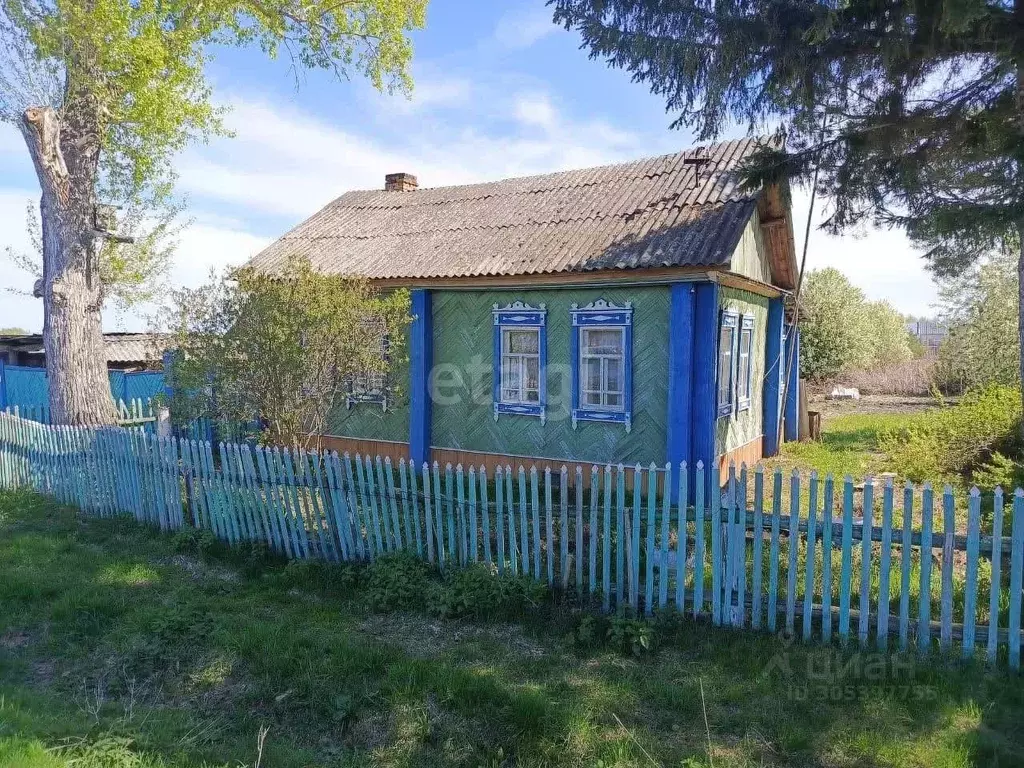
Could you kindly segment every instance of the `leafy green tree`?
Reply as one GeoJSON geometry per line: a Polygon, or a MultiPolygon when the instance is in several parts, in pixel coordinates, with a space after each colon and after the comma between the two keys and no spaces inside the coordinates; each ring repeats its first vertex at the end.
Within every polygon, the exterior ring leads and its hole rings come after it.
{"type": "Polygon", "coordinates": [[[805,277],[801,295],[801,376],[816,380],[828,380],[850,371],[888,367],[911,359],[912,353],[904,318],[890,303],[882,301],[868,302],[862,290],[853,285],[843,273],[833,267],[809,272],[805,277]]]}
{"type": "Polygon", "coordinates": [[[945,387],[964,390],[995,384],[1018,385],[1021,379],[1017,362],[1020,352],[1017,331],[1016,299],[1019,289],[1015,254],[1005,251],[999,252],[961,277],[945,281],[940,285],[941,319],[949,326],[949,335],[939,350],[939,376],[945,387]]]}
{"type": "Polygon", "coordinates": [[[20,327],[5,327],[0,329],[0,336],[14,336],[25,335],[29,332],[20,327]]]}
{"type": "Polygon", "coordinates": [[[107,382],[100,318],[104,296],[100,252],[105,242],[124,243],[131,239],[112,213],[118,206],[157,210],[170,202],[173,183],[172,159],[188,142],[222,132],[222,110],[213,104],[204,66],[217,45],[255,46],[273,57],[284,51],[296,68],[326,68],[341,77],[364,74],[377,89],[409,89],[410,41],[407,32],[424,24],[425,0],[33,0],[1,0],[0,15],[0,118],[19,126],[32,158],[41,190],[42,275],[39,288],[44,304],[44,330],[52,416],[57,423],[106,424],[117,418],[107,382]]]}
{"type": "MultiPolygon", "coordinates": [[[[102,240],[98,245],[96,254],[104,302],[112,301],[121,312],[157,299],[167,291],[166,279],[179,235],[187,223],[177,219],[181,205],[170,199],[154,208],[139,200],[133,200],[117,215],[117,226],[122,238],[102,240]]],[[[42,296],[43,252],[42,232],[38,206],[29,200],[26,207],[26,226],[30,243],[29,251],[18,250],[10,246],[6,248],[9,261],[34,279],[33,284],[22,289],[11,289],[24,295],[42,296]]]]}
{"type": "MultiPolygon", "coordinates": [[[[818,191],[835,205],[826,227],[837,232],[864,221],[903,228],[926,252],[931,267],[942,276],[959,275],[1016,233],[1017,273],[1024,267],[1024,0],[911,0],[828,2],[824,0],[553,0],[555,22],[578,31],[592,56],[626,70],[666,101],[668,109],[678,115],[674,125],[691,127],[704,139],[741,125],[756,129],[775,124],[788,140],[786,151],[768,148],[747,171],[750,184],[785,177],[818,181],[818,191]]],[[[1024,334],[1020,300],[1017,296],[1018,334],[1024,334]]]]}
{"type": "Polygon", "coordinates": [[[864,308],[865,324],[865,332],[869,347],[869,367],[874,368],[890,367],[912,359],[914,355],[910,342],[911,337],[907,329],[904,317],[888,301],[875,301],[866,303],[864,308]]]}
{"type": "Polygon", "coordinates": [[[864,294],[845,275],[834,267],[809,272],[804,279],[801,302],[801,376],[815,380],[830,379],[847,370],[868,367],[871,361],[872,348],[868,333],[868,316],[864,294]]]}
{"type": "Polygon", "coordinates": [[[332,409],[354,387],[378,386],[392,398],[398,394],[397,382],[388,381],[388,372],[404,355],[404,341],[409,320],[409,296],[405,290],[383,294],[366,281],[316,273],[307,260],[292,258],[279,274],[269,275],[249,270],[212,278],[206,286],[174,291],[165,321],[174,353],[167,375],[173,394],[170,410],[177,421],[203,417],[230,423],[259,421],[263,426],[265,440],[279,444],[318,447],[332,409]]]}

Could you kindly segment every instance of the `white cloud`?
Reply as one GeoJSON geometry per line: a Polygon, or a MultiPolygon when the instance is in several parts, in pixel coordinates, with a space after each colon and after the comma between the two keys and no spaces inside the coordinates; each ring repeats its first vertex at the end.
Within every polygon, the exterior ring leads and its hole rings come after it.
{"type": "MultiPolygon", "coordinates": [[[[189,226],[181,234],[169,277],[172,284],[193,287],[202,283],[211,268],[240,265],[266,245],[269,239],[250,234],[244,230],[207,223],[200,216],[200,222],[189,226]]],[[[0,327],[19,326],[31,331],[40,331],[43,323],[42,301],[22,294],[31,290],[34,277],[11,264],[4,251],[0,256],[0,327]]],[[[3,246],[26,252],[31,245],[25,227],[25,203],[34,199],[35,194],[27,190],[0,189],[0,231],[4,232],[3,246]]],[[[140,330],[146,328],[145,316],[152,311],[152,307],[141,307],[121,317],[112,310],[104,312],[104,323],[107,330],[119,329],[140,330]]]]}
{"type": "Polygon", "coordinates": [[[250,258],[269,244],[270,240],[241,230],[219,228],[200,224],[195,224],[186,229],[180,236],[170,277],[173,284],[178,286],[195,287],[202,284],[211,269],[218,270],[242,265],[250,258]]]}
{"type": "MultiPolygon", "coordinates": [[[[815,205],[814,226],[810,232],[807,263],[808,270],[832,267],[839,269],[872,300],[887,300],[901,312],[917,315],[932,315],[937,298],[936,286],[927,270],[921,252],[913,248],[905,234],[898,230],[870,229],[862,233],[849,233],[839,237],[829,235],[818,228],[827,216],[827,203],[818,198],[815,205]]],[[[802,253],[810,193],[802,189],[795,189],[793,196],[793,215],[798,261],[802,253]]]]}
{"type": "Polygon", "coordinates": [[[542,94],[523,94],[515,99],[515,116],[522,123],[528,126],[535,126],[550,130],[556,125],[558,118],[554,107],[548,95],[542,94]]]}
{"type": "Polygon", "coordinates": [[[233,99],[229,123],[236,135],[207,148],[190,152],[179,164],[181,187],[201,202],[238,205],[255,215],[272,214],[290,222],[301,221],[346,190],[382,188],[385,173],[400,171],[415,173],[424,186],[451,185],[605,163],[642,155],[639,138],[598,120],[577,121],[562,115],[547,93],[532,91],[487,101],[501,127],[482,127],[462,113],[449,121],[412,120],[397,136],[367,136],[348,131],[295,108],[282,108],[243,98],[233,99]]]}
{"type": "Polygon", "coordinates": [[[397,96],[383,97],[389,99],[388,104],[392,110],[401,113],[410,113],[427,109],[448,109],[465,106],[473,96],[473,85],[470,80],[458,77],[450,77],[432,78],[428,77],[416,77],[412,94],[408,99],[397,96]]]}
{"type": "Polygon", "coordinates": [[[551,10],[543,6],[527,9],[517,9],[506,13],[499,19],[494,32],[494,42],[502,48],[509,50],[520,50],[528,48],[549,35],[557,31],[558,27],[553,23],[551,10]]]}

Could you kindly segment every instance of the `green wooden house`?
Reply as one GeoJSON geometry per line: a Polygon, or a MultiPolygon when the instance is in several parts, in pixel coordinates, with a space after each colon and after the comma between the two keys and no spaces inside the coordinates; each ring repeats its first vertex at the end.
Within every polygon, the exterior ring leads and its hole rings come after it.
{"type": "MultiPolygon", "coordinates": [[[[254,257],[252,267],[275,271],[292,255],[306,256],[321,271],[369,278],[384,288],[410,288],[414,320],[409,329],[408,361],[385,380],[359,382],[335,409],[326,443],[337,450],[433,461],[493,466],[532,462],[577,464],[754,461],[777,451],[785,390],[795,417],[796,386],[784,386],[785,346],[785,296],[795,286],[796,270],[788,192],[783,188],[742,190],[737,169],[758,143],[747,138],[623,164],[462,186],[420,189],[412,174],[388,174],[384,190],[347,192],[254,257]]],[[[795,353],[798,333],[787,335],[795,353]]]]}

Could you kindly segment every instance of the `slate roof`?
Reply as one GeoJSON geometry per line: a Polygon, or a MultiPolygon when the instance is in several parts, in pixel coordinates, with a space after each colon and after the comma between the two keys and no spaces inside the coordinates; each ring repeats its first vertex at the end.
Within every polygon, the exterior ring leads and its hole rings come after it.
{"type": "Polygon", "coordinates": [[[319,271],[381,279],[514,275],[609,269],[684,266],[726,267],[744,228],[756,206],[759,193],[741,190],[738,168],[763,140],[741,139],[622,164],[470,185],[419,189],[411,192],[357,191],[347,192],[254,257],[248,265],[266,272],[277,272],[291,255],[306,256],[319,271]]]}
{"type": "MultiPolygon", "coordinates": [[[[166,337],[157,334],[143,333],[105,333],[104,338],[107,363],[143,363],[160,361],[166,337]]],[[[0,336],[0,348],[15,348],[27,354],[45,354],[43,347],[43,337],[39,334],[28,334],[25,335],[0,336]]]]}

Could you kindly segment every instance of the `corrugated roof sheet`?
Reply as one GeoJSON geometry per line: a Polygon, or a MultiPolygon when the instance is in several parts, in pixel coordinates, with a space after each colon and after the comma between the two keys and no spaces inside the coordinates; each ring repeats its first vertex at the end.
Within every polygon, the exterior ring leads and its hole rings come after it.
{"type": "MultiPolygon", "coordinates": [[[[159,334],[141,333],[115,333],[104,333],[105,350],[108,363],[138,363],[159,361],[166,346],[167,338],[159,334]]],[[[0,336],[0,347],[15,347],[28,354],[44,354],[42,335],[37,334],[0,336]]]]}
{"type": "Polygon", "coordinates": [[[622,164],[470,185],[420,189],[408,192],[362,191],[347,192],[254,257],[248,265],[269,272],[279,271],[291,255],[306,256],[319,271],[378,279],[436,278],[678,266],[727,266],[735,246],[756,205],[759,193],[740,189],[739,166],[764,140],[742,139],[622,164]]]}

